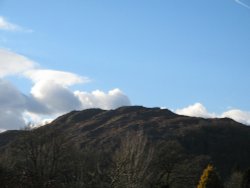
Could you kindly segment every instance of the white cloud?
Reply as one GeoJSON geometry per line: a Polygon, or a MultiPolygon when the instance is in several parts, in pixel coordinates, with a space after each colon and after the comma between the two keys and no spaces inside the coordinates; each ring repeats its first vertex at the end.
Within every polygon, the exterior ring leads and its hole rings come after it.
{"type": "Polygon", "coordinates": [[[16,25],[9,22],[4,18],[1,16],[0,17],[0,29],[7,30],[12,30],[10,31],[17,30],[19,29],[19,26],[16,25]]]}
{"type": "Polygon", "coordinates": [[[213,118],[217,117],[218,118],[222,118],[227,117],[232,119],[238,122],[248,125],[250,125],[250,112],[243,111],[238,109],[234,109],[227,111],[224,112],[220,114],[217,114],[208,112],[204,105],[203,105],[200,103],[196,103],[194,104],[189,106],[181,109],[177,109],[175,112],[180,115],[183,115],[197,117],[209,118],[213,118]]]}
{"type": "Polygon", "coordinates": [[[81,83],[85,83],[89,81],[89,79],[85,77],[82,77],[72,73],[62,71],[48,70],[30,70],[25,72],[25,76],[32,80],[35,83],[31,89],[31,93],[33,97],[39,104],[43,104],[46,108],[43,108],[49,110],[45,113],[64,113],[73,110],[80,109],[81,105],[80,101],[68,87],[75,84],[81,83]]]}
{"type": "Polygon", "coordinates": [[[25,121],[26,125],[32,126],[33,127],[37,127],[43,125],[45,125],[51,122],[56,116],[52,116],[54,117],[39,114],[33,113],[26,111],[23,113],[23,117],[25,121]]]}
{"type": "Polygon", "coordinates": [[[250,9],[250,5],[249,5],[245,3],[240,0],[235,0],[235,2],[244,7],[250,9]]]}
{"type": "Polygon", "coordinates": [[[107,93],[104,92],[99,90],[94,91],[90,93],[80,91],[76,91],[74,92],[81,102],[82,108],[86,109],[87,108],[96,108],[109,109],[113,109],[122,106],[126,106],[131,105],[129,98],[120,90],[117,88],[112,90],[107,93]]]}
{"type": "Polygon", "coordinates": [[[0,78],[5,76],[10,75],[21,73],[22,73],[35,67],[37,65],[34,62],[23,56],[4,49],[0,49],[0,78]]]}
{"type": "Polygon", "coordinates": [[[29,78],[36,84],[38,84],[42,82],[51,82],[64,86],[69,86],[80,83],[84,83],[89,82],[89,79],[86,77],[82,77],[78,75],[68,72],[54,70],[42,69],[34,69],[25,72],[25,76],[29,78]]]}
{"type": "Polygon", "coordinates": [[[227,111],[223,113],[222,113],[221,117],[227,117],[235,120],[236,121],[240,122],[244,124],[250,125],[250,112],[243,111],[238,109],[234,109],[227,111]]]}
{"type": "MultiPolygon", "coordinates": [[[[54,117],[73,110],[78,110],[92,108],[113,109],[118,107],[131,105],[129,98],[118,88],[108,91],[107,93],[100,90],[96,90],[92,92],[88,92],[80,90],[74,91],[69,87],[73,85],[88,82],[88,78],[84,77],[68,72],[53,70],[39,69],[36,63],[24,56],[15,53],[8,50],[0,49],[0,130],[17,129],[23,126],[30,121],[34,122],[35,125],[42,124],[47,120],[51,121],[54,117]],[[32,81],[33,85],[29,95],[25,95],[9,82],[2,79],[9,75],[22,75],[32,81]]],[[[246,112],[234,109],[223,113],[220,115],[208,112],[206,108],[200,103],[196,103],[194,104],[182,109],[177,109],[176,113],[184,115],[209,118],[214,117],[228,117],[245,124],[250,124],[250,112],[246,112]]]]}
{"type": "Polygon", "coordinates": [[[96,108],[111,109],[126,105],[130,105],[130,102],[128,98],[121,90],[117,89],[110,90],[108,93],[98,90],[89,93],[84,91],[74,91],[69,87],[76,84],[89,82],[88,78],[84,77],[68,72],[53,70],[39,69],[36,63],[23,56],[7,50],[0,49],[0,130],[17,129],[24,126],[28,122],[32,121],[36,125],[44,124],[44,121],[51,121],[54,117],[73,110],[79,110],[89,108],[96,108]],[[33,86],[31,87],[29,95],[25,95],[9,82],[3,80],[5,76],[9,76],[10,75],[22,75],[33,82],[33,86]]]}
{"type": "MultiPolygon", "coordinates": [[[[24,126],[27,122],[32,121],[35,125],[44,124],[44,121],[49,121],[57,116],[72,110],[78,110],[91,108],[114,109],[118,107],[131,105],[129,98],[118,88],[111,90],[106,93],[100,90],[96,90],[92,92],[80,91],[82,90],[72,91],[69,87],[76,84],[89,82],[88,78],[84,77],[68,72],[44,69],[37,69],[38,65],[34,62],[26,57],[15,53],[8,50],[0,49],[0,126],[1,131],[9,129],[16,129],[24,126]],[[33,85],[30,91],[30,95],[25,95],[9,82],[3,80],[4,77],[10,75],[17,75],[23,75],[32,81],[33,85]]],[[[233,109],[219,114],[211,113],[200,103],[197,103],[181,109],[177,109],[176,112],[178,114],[190,116],[210,118],[217,117],[228,117],[245,124],[250,124],[250,112],[245,112],[238,109],[233,109]]]]}
{"type": "Polygon", "coordinates": [[[44,81],[45,82],[40,82],[33,87],[31,91],[32,94],[37,101],[45,106],[49,109],[48,113],[64,113],[73,110],[80,109],[81,105],[81,103],[71,90],[56,83],[52,82],[44,81]]]}
{"type": "Polygon", "coordinates": [[[206,108],[200,103],[196,103],[194,104],[189,106],[181,109],[177,109],[176,112],[177,114],[196,117],[201,117],[210,118],[216,116],[213,114],[208,112],[206,108]]]}
{"type": "Polygon", "coordinates": [[[14,31],[28,32],[32,32],[32,30],[28,29],[26,29],[16,24],[14,24],[10,22],[7,21],[4,17],[0,16],[0,28],[1,30],[14,31]]]}
{"type": "Polygon", "coordinates": [[[42,100],[46,98],[50,95],[54,96],[56,93],[59,94],[56,90],[64,91],[62,92],[66,94],[70,92],[68,88],[68,86],[75,85],[73,84],[85,83],[89,81],[89,79],[85,77],[82,77],[72,73],[62,71],[48,70],[42,70],[36,69],[38,70],[30,70],[25,72],[25,76],[33,81],[34,85],[31,89],[31,93],[34,97],[39,99],[42,100]]]}

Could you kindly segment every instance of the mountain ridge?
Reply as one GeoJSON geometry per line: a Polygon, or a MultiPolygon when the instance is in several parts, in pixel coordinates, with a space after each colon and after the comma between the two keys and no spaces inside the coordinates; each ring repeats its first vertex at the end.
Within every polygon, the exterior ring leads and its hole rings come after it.
{"type": "MultiPolygon", "coordinates": [[[[162,109],[158,107],[148,108],[141,106],[124,106],[116,109],[110,110],[105,110],[97,108],[85,109],[86,110],[77,111],[75,110],[58,117],[50,123],[49,123],[36,129],[41,129],[49,127],[56,130],[61,129],[65,129],[69,130],[74,127],[82,132],[92,130],[90,131],[94,131],[98,128],[103,127],[118,128],[118,129],[122,127],[122,125],[136,129],[150,127],[150,124],[154,124],[161,128],[169,126],[173,128],[177,128],[181,126],[187,126],[194,125],[192,126],[203,125],[222,125],[226,124],[228,125],[247,126],[228,118],[206,118],[194,117],[179,115],[167,109],[162,109]]],[[[16,137],[24,130],[8,130],[0,134],[0,147],[8,143],[8,136],[10,141],[16,137]]]]}

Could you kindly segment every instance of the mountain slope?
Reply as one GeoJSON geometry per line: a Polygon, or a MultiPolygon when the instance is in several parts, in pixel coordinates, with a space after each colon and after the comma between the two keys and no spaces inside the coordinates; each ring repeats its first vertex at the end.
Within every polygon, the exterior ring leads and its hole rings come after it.
{"type": "MultiPolygon", "coordinates": [[[[97,149],[103,147],[116,148],[125,135],[129,132],[140,130],[144,132],[152,143],[166,142],[172,140],[177,140],[182,146],[188,154],[195,156],[204,155],[210,157],[211,161],[216,165],[223,177],[227,177],[233,168],[237,166],[243,169],[250,166],[250,127],[236,122],[228,118],[218,119],[211,119],[197,118],[178,115],[166,109],[154,108],[147,108],[140,106],[131,106],[127,107],[123,107],[113,110],[90,109],[81,111],[73,111],[58,118],[48,125],[38,128],[37,131],[42,131],[54,132],[65,135],[69,143],[76,143],[82,146],[93,147],[97,149]]],[[[0,148],[6,145],[23,133],[23,131],[0,133],[0,148]]]]}

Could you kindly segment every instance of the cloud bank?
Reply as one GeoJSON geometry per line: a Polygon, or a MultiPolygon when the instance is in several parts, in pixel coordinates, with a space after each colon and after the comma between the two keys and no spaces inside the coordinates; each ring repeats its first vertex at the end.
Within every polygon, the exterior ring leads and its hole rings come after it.
{"type": "Polygon", "coordinates": [[[230,118],[238,122],[248,125],[250,125],[250,112],[243,111],[238,109],[232,109],[222,113],[221,114],[217,114],[208,112],[204,105],[203,105],[200,103],[195,103],[195,104],[185,107],[181,109],[177,109],[175,112],[180,115],[183,115],[196,117],[211,118],[226,118],[224,117],[230,118]]]}
{"type": "MultiPolygon", "coordinates": [[[[78,84],[83,84],[91,81],[86,77],[80,76],[73,73],[62,71],[46,69],[42,69],[37,63],[31,60],[26,57],[8,50],[0,49],[0,131],[12,129],[18,129],[25,126],[27,123],[32,122],[36,125],[49,122],[59,115],[66,113],[72,110],[81,110],[91,108],[114,109],[118,107],[131,105],[129,98],[118,88],[111,89],[110,91],[106,92],[99,90],[88,92],[80,90],[72,90],[71,86],[78,84]],[[32,86],[29,93],[24,95],[18,88],[5,78],[11,76],[11,77],[20,76],[32,82],[32,86]]],[[[174,111],[178,114],[199,117],[209,118],[220,117],[218,118],[226,117],[231,118],[239,122],[250,125],[250,112],[243,111],[238,109],[232,109],[219,114],[209,112],[202,103],[197,103],[174,111]]]]}
{"type": "Polygon", "coordinates": [[[90,81],[88,78],[68,72],[55,70],[44,69],[40,68],[38,64],[26,57],[4,49],[0,49],[0,131],[12,129],[17,129],[25,126],[29,121],[42,124],[42,123],[50,121],[57,116],[72,110],[80,110],[90,108],[94,108],[111,109],[131,104],[129,99],[120,89],[116,88],[111,90],[106,93],[104,91],[98,90],[92,92],[88,92],[79,90],[73,91],[70,87],[77,84],[83,84],[90,81]],[[25,94],[20,91],[10,82],[4,79],[9,76],[22,76],[33,83],[29,94],[25,94]]]}

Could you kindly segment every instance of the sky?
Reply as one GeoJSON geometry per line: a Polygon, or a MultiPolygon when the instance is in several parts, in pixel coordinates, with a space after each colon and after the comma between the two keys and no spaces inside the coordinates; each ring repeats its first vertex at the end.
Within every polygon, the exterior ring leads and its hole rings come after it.
{"type": "Polygon", "coordinates": [[[208,118],[215,117],[228,117],[245,124],[250,124],[250,15],[250,0],[188,0],[125,0],[121,1],[113,0],[62,0],[58,1],[44,0],[40,1],[26,0],[0,0],[0,131],[11,129],[19,129],[27,123],[42,124],[72,110],[80,110],[91,108],[113,109],[125,105],[142,105],[148,107],[156,107],[167,108],[179,114],[208,118]]]}

